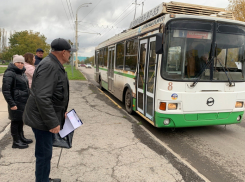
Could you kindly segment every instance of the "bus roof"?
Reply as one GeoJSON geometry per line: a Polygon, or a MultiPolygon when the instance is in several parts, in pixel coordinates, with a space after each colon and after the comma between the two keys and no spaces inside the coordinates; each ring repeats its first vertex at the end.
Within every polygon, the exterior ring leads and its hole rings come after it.
{"type": "Polygon", "coordinates": [[[226,10],[222,8],[219,8],[207,6],[193,4],[183,3],[171,1],[172,2],[166,3],[162,3],[156,7],[145,13],[141,16],[131,22],[129,28],[132,29],[137,27],[155,18],[165,14],[181,14],[190,15],[209,16],[214,16],[222,18],[230,19],[234,19],[232,12],[226,10]]]}
{"type": "Polygon", "coordinates": [[[234,21],[233,14],[229,11],[225,11],[225,9],[199,5],[175,2],[171,1],[170,3],[162,3],[156,7],[149,11],[143,14],[143,15],[131,22],[129,29],[122,32],[108,39],[101,43],[95,48],[96,50],[106,46],[109,46],[115,43],[131,38],[138,36],[141,34],[147,33],[158,29],[159,25],[172,19],[165,14],[175,14],[175,18],[198,19],[220,20],[223,21],[243,24],[244,22],[234,21]]]}

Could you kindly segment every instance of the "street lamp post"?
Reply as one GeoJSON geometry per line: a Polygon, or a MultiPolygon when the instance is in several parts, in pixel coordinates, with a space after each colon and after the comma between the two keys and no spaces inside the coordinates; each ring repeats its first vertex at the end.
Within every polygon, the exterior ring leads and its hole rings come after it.
{"type": "Polygon", "coordinates": [[[91,3],[85,3],[81,5],[77,8],[76,13],[76,50],[77,48],[76,55],[76,69],[78,69],[78,55],[77,57],[78,47],[77,43],[78,37],[78,32],[77,28],[78,30],[78,25],[77,14],[78,10],[83,7],[87,7],[89,6],[84,6],[82,5],[89,4],[93,4],[91,3]]]}

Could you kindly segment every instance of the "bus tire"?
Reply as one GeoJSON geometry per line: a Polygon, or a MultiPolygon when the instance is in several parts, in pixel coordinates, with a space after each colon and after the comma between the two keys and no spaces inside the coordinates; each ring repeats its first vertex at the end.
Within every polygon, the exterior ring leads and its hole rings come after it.
{"type": "Polygon", "coordinates": [[[133,113],[133,109],[131,101],[132,101],[132,97],[131,94],[130,89],[127,89],[126,93],[125,91],[125,108],[128,113],[131,114],[133,113]]]}

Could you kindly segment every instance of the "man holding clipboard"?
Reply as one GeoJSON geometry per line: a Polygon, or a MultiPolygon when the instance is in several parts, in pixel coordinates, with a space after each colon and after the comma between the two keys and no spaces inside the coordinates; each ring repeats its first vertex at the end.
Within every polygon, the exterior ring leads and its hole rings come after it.
{"type": "Polygon", "coordinates": [[[64,124],[69,100],[69,85],[67,75],[64,69],[63,65],[69,61],[71,51],[75,52],[76,50],[71,48],[71,46],[66,39],[59,38],[52,41],[51,46],[52,51],[47,57],[43,59],[34,72],[30,96],[27,102],[23,116],[23,120],[25,124],[31,127],[35,135],[36,141],[35,151],[36,163],[36,168],[35,172],[36,178],[36,182],[60,182],[62,179],[53,179],[49,178],[50,170],[50,164],[52,156],[53,133],[58,133],[62,128],[64,124]]]}

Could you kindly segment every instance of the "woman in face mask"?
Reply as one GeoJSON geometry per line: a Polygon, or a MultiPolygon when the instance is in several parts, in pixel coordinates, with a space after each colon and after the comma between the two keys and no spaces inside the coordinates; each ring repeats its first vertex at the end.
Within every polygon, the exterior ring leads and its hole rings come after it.
{"type": "Polygon", "coordinates": [[[6,101],[8,104],[9,119],[11,120],[11,134],[13,138],[13,143],[12,148],[18,148],[20,149],[27,148],[29,144],[33,142],[31,139],[27,139],[24,137],[23,128],[23,122],[22,117],[23,113],[27,100],[29,96],[29,87],[28,80],[25,74],[26,68],[25,70],[24,63],[25,61],[23,56],[19,55],[14,55],[13,58],[13,63],[10,63],[3,76],[2,92],[6,101]]]}

